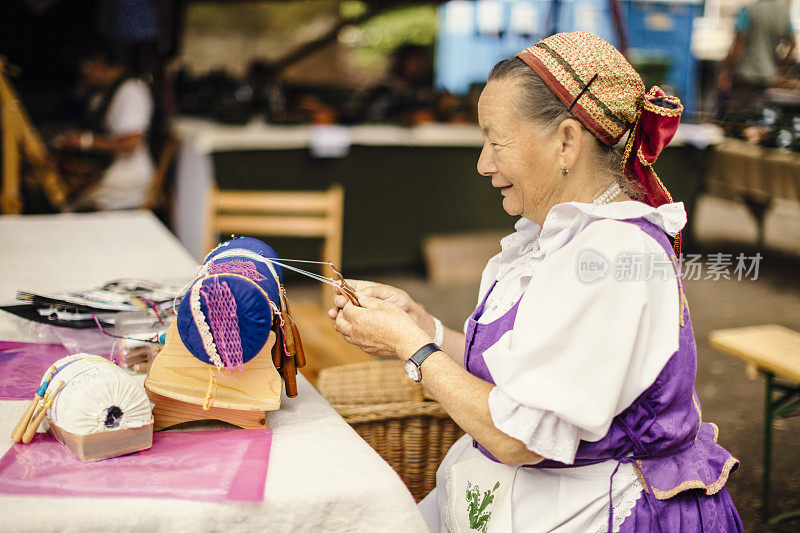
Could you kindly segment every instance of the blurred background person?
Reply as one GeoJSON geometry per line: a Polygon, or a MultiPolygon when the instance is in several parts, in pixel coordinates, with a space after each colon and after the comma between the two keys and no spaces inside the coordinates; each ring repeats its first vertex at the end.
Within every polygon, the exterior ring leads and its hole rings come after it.
{"type": "Polygon", "coordinates": [[[130,74],[120,54],[107,48],[97,48],[86,55],[80,65],[80,71],[87,95],[86,106],[81,129],[68,131],[57,137],[54,143],[59,153],[59,162],[62,172],[70,185],[72,198],[66,210],[108,210],[140,207],[144,203],[147,190],[154,171],[154,165],[148,146],[147,139],[153,114],[154,102],[150,89],[146,83],[130,74]]]}
{"type": "Polygon", "coordinates": [[[413,116],[425,111],[432,115],[434,106],[433,75],[429,51],[425,47],[416,45],[404,45],[395,50],[389,77],[375,88],[367,104],[366,119],[372,122],[393,122],[408,123],[412,121],[413,116]]]}
{"type": "Polygon", "coordinates": [[[735,37],[724,63],[718,81],[718,88],[722,102],[720,111],[722,115],[738,114],[760,110],[763,106],[764,93],[766,89],[775,85],[779,78],[786,75],[787,67],[794,63],[795,40],[788,7],[782,0],[758,0],[755,4],[743,7],[738,12],[735,23],[735,37]]]}
{"type": "Polygon", "coordinates": [[[252,91],[252,109],[254,113],[263,117],[268,121],[278,123],[284,120],[287,106],[284,88],[279,78],[279,72],[269,62],[261,60],[254,60],[248,66],[246,77],[246,84],[252,91]]]}

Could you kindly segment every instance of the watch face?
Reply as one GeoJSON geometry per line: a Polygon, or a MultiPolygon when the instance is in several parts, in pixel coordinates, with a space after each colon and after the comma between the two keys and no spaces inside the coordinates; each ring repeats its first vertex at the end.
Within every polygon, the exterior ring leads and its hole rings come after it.
{"type": "Polygon", "coordinates": [[[411,361],[407,359],[404,364],[404,368],[409,378],[416,382],[420,382],[422,378],[420,368],[411,361]]]}

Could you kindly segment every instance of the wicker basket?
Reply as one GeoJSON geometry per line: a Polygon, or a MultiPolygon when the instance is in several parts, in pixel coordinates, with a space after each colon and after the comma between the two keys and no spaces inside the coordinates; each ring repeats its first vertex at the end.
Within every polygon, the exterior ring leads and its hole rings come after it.
{"type": "Polygon", "coordinates": [[[439,404],[431,399],[422,386],[409,380],[404,371],[400,361],[395,359],[354,364],[328,368],[320,372],[318,386],[320,392],[367,443],[375,449],[392,467],[399,475],[418,502],[435,487],[436,470],[450,447],[463,433],[439,404]]]}

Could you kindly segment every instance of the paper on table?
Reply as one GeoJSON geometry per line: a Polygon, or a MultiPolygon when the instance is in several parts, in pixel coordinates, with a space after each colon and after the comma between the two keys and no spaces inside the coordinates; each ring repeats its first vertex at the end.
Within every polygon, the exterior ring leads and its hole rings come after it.
{"type": "Polygon", "coordinates": [[[14,444],[0,460],[0,493],[56,496],[169,498],[211,501],[263,501],[272,434],[272,429],[240,429],[212,431],[173,431],[154,433],[153,448],[125,456],[89,463],[82,463],[64,446],[47,434],[38,434],[31,444],[14,444]]]}

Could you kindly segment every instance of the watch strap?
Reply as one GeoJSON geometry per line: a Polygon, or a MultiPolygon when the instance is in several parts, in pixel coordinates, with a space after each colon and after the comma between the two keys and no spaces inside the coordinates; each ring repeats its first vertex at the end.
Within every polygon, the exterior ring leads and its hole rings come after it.
{"type": "Polygon", "coordinates": [[[426,358],[437,351],[441,351],[441,349],[436,343],[430,343],[425,345],[416,352],[408,359],[413,363],[419,368],[426,358]]]}

